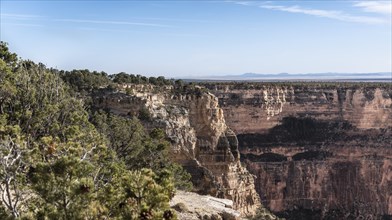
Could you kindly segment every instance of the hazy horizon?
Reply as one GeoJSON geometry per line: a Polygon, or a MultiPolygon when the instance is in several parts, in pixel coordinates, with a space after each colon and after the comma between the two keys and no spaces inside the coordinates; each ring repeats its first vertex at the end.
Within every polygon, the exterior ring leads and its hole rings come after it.
{"type": "Polygon", "coordinates": [[[9,43],[10,50],[17,53],[21,58],[43,63],[49,67],[67,70],[78,69],[87,69],[106,72],[110,74],[121,72],[151,76],[160,76],[182,78],[235,75],[246,73],[273,74],[286,73],[296,74],[303,73],[367,73],[392,72],[392,32],[391,27],[392,5],[390,1],[1,1],[0,39],[9,43]]]}

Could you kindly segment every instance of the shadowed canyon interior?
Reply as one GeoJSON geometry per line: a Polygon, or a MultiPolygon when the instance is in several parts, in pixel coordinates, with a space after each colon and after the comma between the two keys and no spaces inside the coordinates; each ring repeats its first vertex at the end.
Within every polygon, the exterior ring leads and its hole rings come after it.
{"type": "Polygon", "coordinates": [[[208,86],[210,91],[218,97],[228,125],[237,134],[242,160],[250,172],[256,176],[255,185],[263,204],[272,211],[288,219],[346,219],[362,217],[366,219],[390,218],[392,214],[392,104],[390,83],[380,87],[354,86],[334,86],[324,87],[315,85],[291,86],[263,86],[257,84],[249,86],[228,85],[208,86]]]}

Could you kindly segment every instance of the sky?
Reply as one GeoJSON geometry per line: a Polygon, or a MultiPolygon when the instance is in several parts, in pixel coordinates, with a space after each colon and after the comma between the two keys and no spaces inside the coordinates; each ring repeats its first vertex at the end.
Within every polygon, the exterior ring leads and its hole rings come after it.
{"type": "Polygon", "coordinates": [[[78,69],[87,69],[106,72],[110,74],[124,72],[149,76],[185,77],[220,76],[247,73],[315,73],[336,72],[345,73],[392,72],[392,1],[349,1],[326,0],[318,1],[206,1],[103,1],[72,1],[37,1],[1,0],[0,40],[8,43],[10,50],[17,53],[20,57],[42,63],[50,67],[67,70],[78,69]]]}

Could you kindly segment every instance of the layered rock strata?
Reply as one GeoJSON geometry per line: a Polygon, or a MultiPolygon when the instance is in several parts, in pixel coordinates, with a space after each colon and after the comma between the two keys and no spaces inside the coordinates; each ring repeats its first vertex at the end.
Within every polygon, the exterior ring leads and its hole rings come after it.
{"type": "Polygon", "coordinates": [[[288,219],[389,219],[392,214],[392,92],[390,84],[384,84],[379,87],[353,86],[336,85],[327,88],[310,84],[299,86],[279,86],[255,84],[244,88],[234,85],[209,85],[210,91],[217,96],[226,117],[226,122],[238,135],[239,147],[243,160],[252,174],[256,175],[256,189],[260,195],[264,205],[273,211],[288,219]]]}
{"type": "Polygon", "coordinates": [[[208,86],[211,92],[219,98],[219,103],[225,114],[227,123],[237,134],[242,133],[264,133],[275,126],[280,124],[282,119],[287,116],[304,117],[309,116],[319,120],[336,121],[346,121],[358,128],[364,129],[379,128],[385,128],[391,126],[392,115],[391,102],[392,93],[391,84],[386,84],[381,88],[369,87],[357,88],[343,87],[345,86],[323,88],[319,86],[307,86],[305,83],[304,86],[267,86],[256,89],[248,88],[244,89],[238,88],[234,88],[230,85],[208,86]]]}
{"type": "Polygon", "coordinates": [[[253,214],[260,205],[259,197],[254,188],[254,177],[241,165],[236,134],[226,125],[222,109],[218,106],[218,99],[212,94],[198,90],[187,94],[179,93],[175,94],[170,87],[154,93],[154,88],[148,88],[138,85],[127,85],[123,88],[129,93],[119,92],[103,92],[93,97],[95,107],[108,110],[116,114],[127,116],[143,114],[147,113],[148,117],[144,122],[147,127],[160,127],[164,129],[171,142],[172,159],[181,164],[191,173],[195,189],[198,193],[210,195],[232,200],[234,209],[239,211],[244,216],[253,214]]]}

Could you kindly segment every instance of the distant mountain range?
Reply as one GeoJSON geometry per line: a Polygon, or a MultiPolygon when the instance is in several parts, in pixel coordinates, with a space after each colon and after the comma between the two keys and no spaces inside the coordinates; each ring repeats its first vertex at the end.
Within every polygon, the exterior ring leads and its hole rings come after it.
{"type": "Polygon", "coordinates": [[[378,72],[376,73],[314,73],[292,74],[287,73],[271,74],[246,73],[239,75],[210,76],[204,77],[200,77],[194,80],[200,81],[198,80],[215,81],[252,81],[320,81],[382,81],[388,81],[392,82],[392,72],[378,72]]]}

